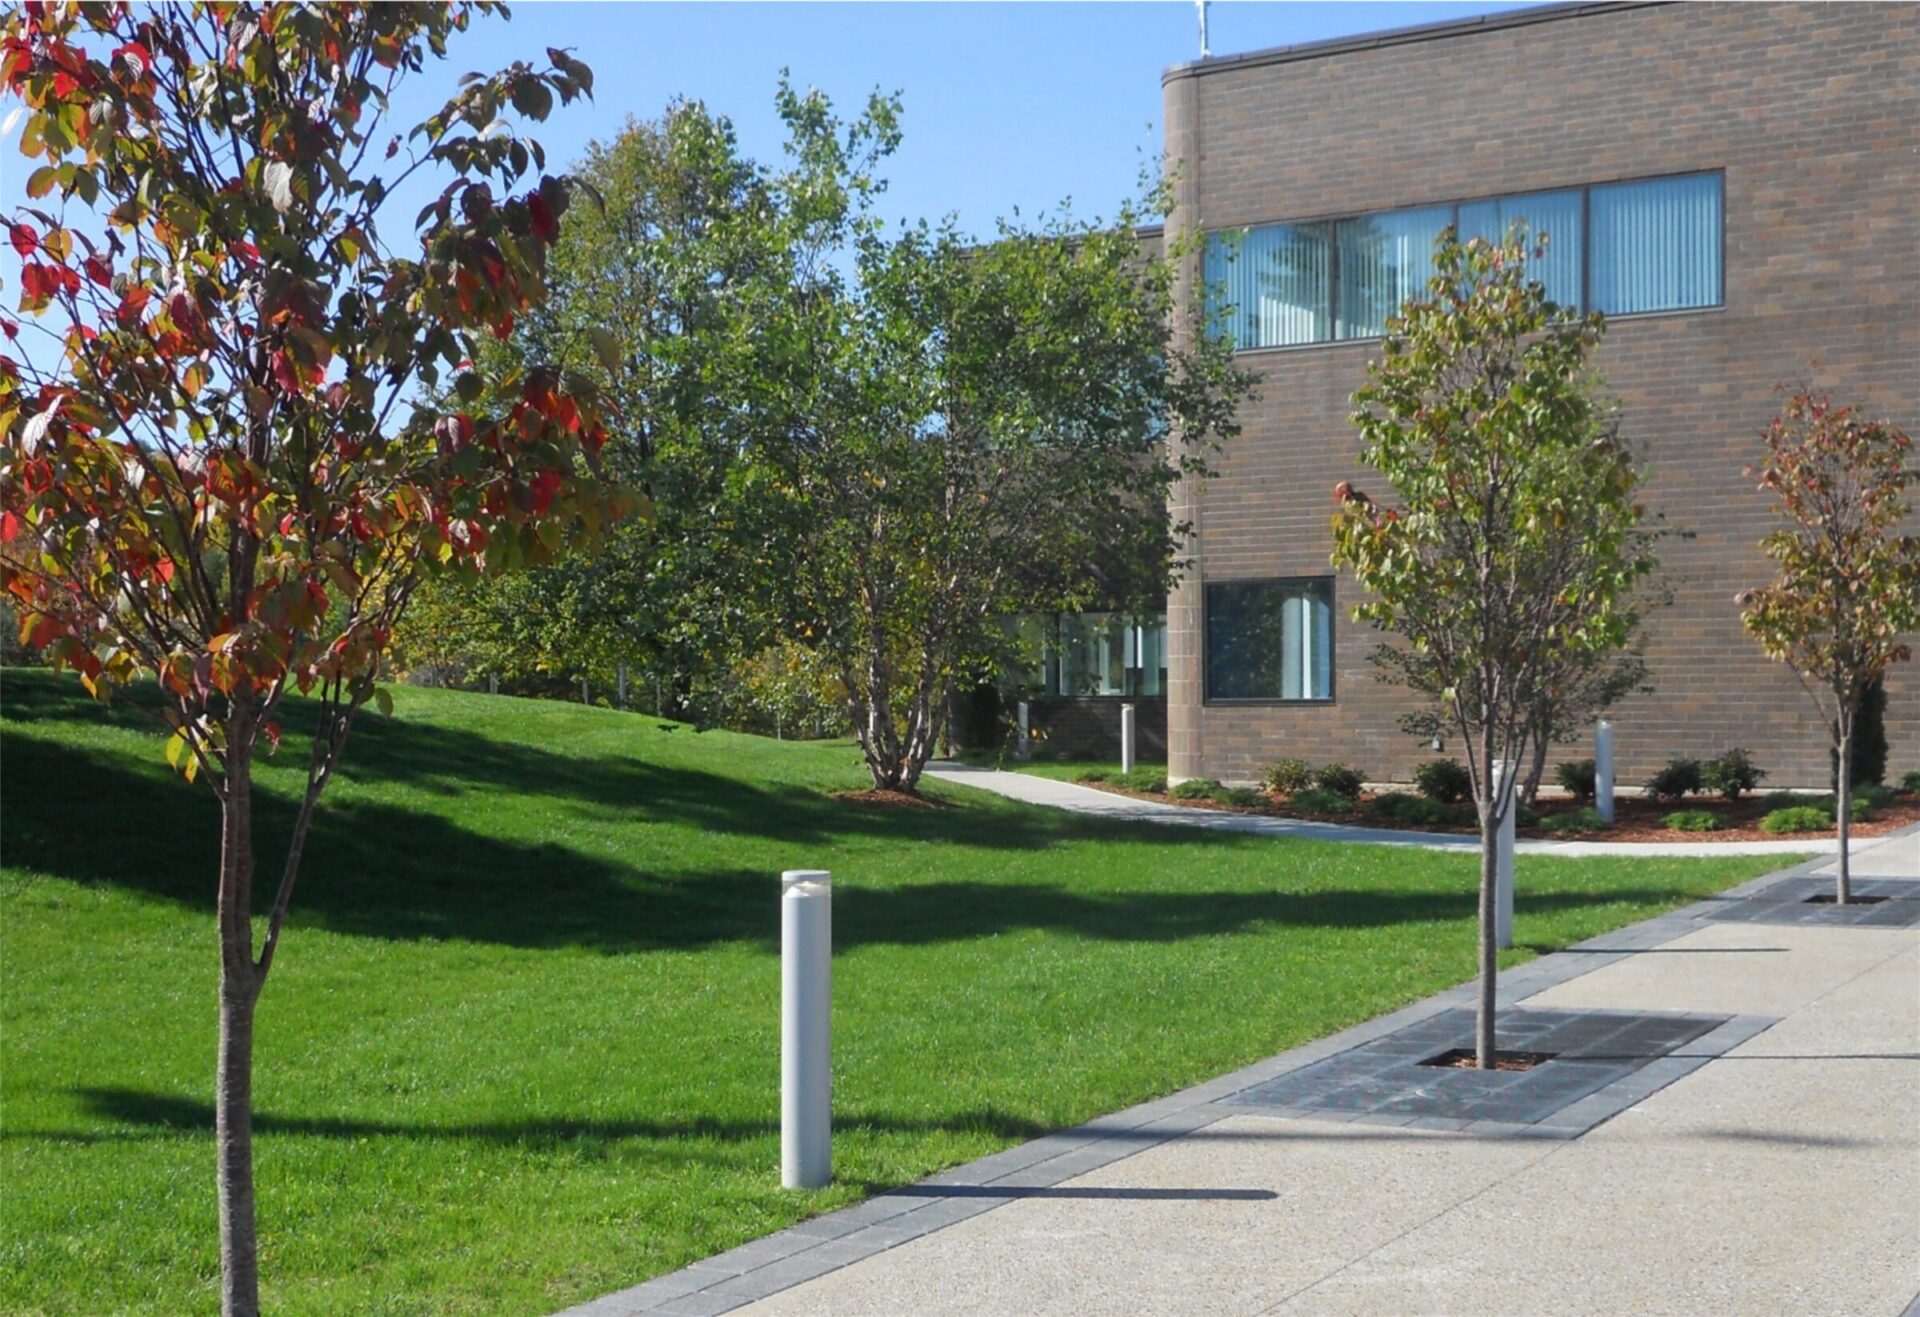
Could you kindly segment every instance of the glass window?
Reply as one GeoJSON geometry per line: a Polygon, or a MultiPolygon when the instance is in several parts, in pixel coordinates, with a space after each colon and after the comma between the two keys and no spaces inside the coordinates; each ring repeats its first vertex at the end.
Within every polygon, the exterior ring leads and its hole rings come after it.
{"type": "Polygon", "coordinates": [[[1339,313],[1336,334],[1345,339],[1383,335],[1388,317],[1397,314],[1406,300],[1422,294],[1433,273],[1434,244],[1444,229],[1453,222],[1453,207],[1443,206],[1369,216],[1340,222],[1337,227],[1339,313]]]}
{"type": "Polygon", "coordinates": [[[1330,232],[1328,224],[1272,226],[1208,235],[1205,265],[1211,331],[1229,335],[1237,350],[1318,342],[1328,339],[1330,232]]]}
{"type": "Polygon", "coordinates": [[[1504,241],[1514,221],[1525,222],[1534,243],[1545,237],[1544,255],[1532,259],[1533,276],[1543,283],[1549,301],[1578,312],[1581,303],[1582,217],[1582,191],[1572,189],[1465,203],[1458,208],[1461,241],[1478,237],[1495,242],[1504,241]]]}
{"type": "Polygon", "coordinates": [[[1721,300],[1722,179],[1717,173],[1598,186],[1590,188],[1591,233],[1589,283],[1593,307],[1611,315],[1717,305],[1721,300]]]}
{"type": "Polygon", "coordinates": [[[1205,588],[1207,698],[1215,700],[1320,700],[1331,699],[1332,579],[1321,580],[1208,583],[1205,588]]]}
{"type": "Polygon", "coordinates": [[[1060,619],[1059,682],[1057,693],[1063,696],[1115,695],[1125,691],[1125,656],[1129,629],[1120,615],[1107,613],[1063,614],[1060,619]]]}

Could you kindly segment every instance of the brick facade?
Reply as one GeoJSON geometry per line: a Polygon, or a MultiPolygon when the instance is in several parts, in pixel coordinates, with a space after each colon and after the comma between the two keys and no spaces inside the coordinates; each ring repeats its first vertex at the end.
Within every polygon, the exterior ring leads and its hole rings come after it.
{"type": "MultiPolygon", "coordinates": [[[[1616,708],[1621,783],[1635,784],[1667,757],[1748,746],[1779,786],[1825,784],[1826,742],[1811,703],[1786,668],[1767,661],[1741,630],[1733,594],[1770,576],[1755,543],[1771,523],[1768,501],[1744,474],[1778,405],[1774,384],[1807,376],[1878,415],[1920,432],[1920,5],[1689,4],[1563,6],[1397,34],[1176,66],[1165,77],[1166,150],[1179,187],[1171,227],[1208,229],[1325,217],[1670,173],[1724,170],[1724,307],[1612,320],[1598,361],[1631,437],[1652,466],[1649,501],[1669,534],[1659,550],[1672,601],[1650,624],[1651,689],[1616,708]]],[[[1213,480],[1177,491],[1173,516],[1196,524],[1195,567],[1169,599],[1169,742],[1171,775],[1246,780],[1279,755],[1351,761],[1374,778],[1405,779],[1430,752],[1397,729],[1408,697],[1374,680],[1366,655],[1378,638],[1346,617],[1356,586],[1336,580],[1335,699],[1325,706],[1207,705],[1202,698],[1201,582],[1327,572],[1332,487],[1343,478],[1368,486],[1347,413],[1377,340],[1242,353],[1262,384],[1213,480]]],[[[1889,772],[1920,767],[1920,671],[1909,663],[1888,683],[1889,772]]]]}

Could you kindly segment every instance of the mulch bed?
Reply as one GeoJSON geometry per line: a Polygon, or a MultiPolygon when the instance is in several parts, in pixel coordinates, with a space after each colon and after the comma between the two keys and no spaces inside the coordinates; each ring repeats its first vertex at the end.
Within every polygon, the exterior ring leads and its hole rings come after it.
{"type": "MultiPolygon", "coordinates": [[[[1555,832],[1536,827],[1517,827],[1516,836],[1542,839],[1641,842],[1718,842],[1816,840],[1831,838],[1833,829],[1799,834],[1769,834],[1757,825],[1772,809],[1760,796],[1750,796],[1735,803],[1712,797],[1691,797],[1679,804],[1661,803],[1635,797],[1616,797],[1615,823],[1609,828],[1594,832],[1555,832]],[[1722,818],[1721,829],[1698,833],[1668,828],[1661,821],[1666,815],[1682,810],[1707,809],[1722,818]]],[[[1177,800],[1168,795],[1135,791],[1107,782],[1083,782],[1078,784],[1138,799],[1234,813],[1255,814],[1401,831],[1464,835],[1476,834],[1477,824],[1405,824],[1370,812],[1366,806],[1376,793],[1365,793],[1355,809],[1333,813],[1291,810],[1284,801],[1271,798],[1260,806],[1236,807],[1209,800],[1177,800]]],[[[1853,821],[1851,835],[1868,838],[1883,836],[1920,821],[1920,793],[1906,792],[1867,822],[1853,821]]],[[[1571,800],[1542,799],[1538,812],[1547,817],[1573,808],[1571,800]]]]}
{"type": "Polygon", "coordinates": [[[870,789],[833,792],[832,799],[857,804],[896,808],[937,809],[946,807],[944,803],[918,794],[898,790],[870,789]]]}

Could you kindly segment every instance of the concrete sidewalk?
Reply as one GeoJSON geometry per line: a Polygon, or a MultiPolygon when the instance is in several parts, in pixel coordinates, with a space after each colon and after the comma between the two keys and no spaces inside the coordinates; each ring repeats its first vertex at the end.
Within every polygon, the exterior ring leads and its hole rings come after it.
{"type": "MultiPolygon", "coordinates": [[[[1902,1314],[1920,1290],[1920,929],[1715,922],[1728,901],[1746,901],[1788,879],[1776,873],[1712,899],[1523,965],[1502,976],[1502,1004],[1537,1011],[1686,1012],[1725,1023],[1578,1104],[1606,1112],[1599,1126],[1410,1128],[1404,1117],[1270,1113],[1234,1103],[1259,1086],[1382,1042],[1471,1002],[1471,984],[1181,1093],[986,1158],[577,1309],[583,1317],[643,1313],[865,1314],[1302,1313],[1379,1314],[1902,1314]]],[[[1855,861],[1861,877],[1890,881],[1903,904],[1919,897],[1920,831],[1885,840],[1855,861]]],[[[1804,879],[1831,863],[1815,861],[1787,872],[1804,879]]]]}
{"type": "MultiPolygon", "coordinates": [[[[1150,801],[1034,775],[941,762],[929,766],[925,774],[943,781],[982,789],[1016,800],[1111,819],[1207,828],[1220,831],[1444,850],[1478,850],[1478,836],[1363,827],[1206,809],[1166,802],[1150,801]]],[[[1517,840],[1516,853],[1574,857],[1612,855],[1663,856],[1756,855],[1802,855],[1837,851],[1835,838],[1823,834],[1776,841],[1718,842],[1613,842],[1536,839],[1517,840]]],[[[1863,852],[1884,839],[1853,839],[1853,852],[1863,852]]]]}

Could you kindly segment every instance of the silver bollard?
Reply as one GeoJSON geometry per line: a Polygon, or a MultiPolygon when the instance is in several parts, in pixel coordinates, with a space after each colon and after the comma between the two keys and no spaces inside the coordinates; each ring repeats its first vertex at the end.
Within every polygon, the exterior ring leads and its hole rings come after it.
{"type": "Polygon", "coordinates": [[[1602,718],[1598,723],[1595,735],[1595,808],[1604,822],[1611,825],[1615,819],[1613,723],[1602,718]]]}
{"type": "MultiPolygon", "coordinates": [[[[1517,797],[1510,800],[1496,836],[1496,872],[1495,929],[1496,945],[1503,950],[1513,947],[1514,866],[1515,856],[1515,816],[1518,806],[1517,797]]],[[[1495,801],[1500,800],[1514,771],[1513,761],[1495,761],[1493,787],[1495,801]]]]}
{"type": "Polygon", "coordinates": [[[1029,706],[1026,701],[1019,701],[1017,712],[1018,722],[1017,759],[1026,762],[1030,757],[1030,719],[1029,706]]]}
{"type": "Polygon", "coordinates": [[[1136,762],[1136,719],[1135,706],[1130,703],[1121,705],[1121,767],[1123,773],[1130,773],[1134,770],[1136,762]]]}
{"type": "Polygon", "coordinates": [[[782,1187],[808,1189],[824,1188],[831,1179],[831,883],[829,871],[793,870],[782,873],[781,923],[782,933],[782,1158],[782,1187]]]}

